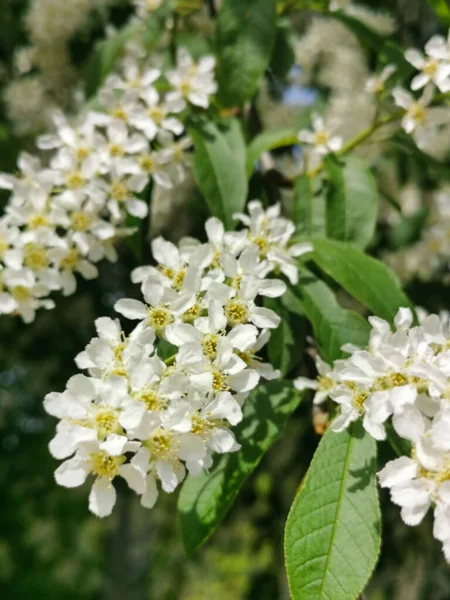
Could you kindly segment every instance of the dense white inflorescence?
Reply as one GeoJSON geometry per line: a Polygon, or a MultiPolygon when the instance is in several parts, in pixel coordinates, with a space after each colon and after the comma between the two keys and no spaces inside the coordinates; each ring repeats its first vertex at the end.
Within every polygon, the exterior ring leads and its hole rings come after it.
{"type": "Polygon", "coordinates": [[[404,523],[416,526],[423,518],[430,507],[434,507],[434,536],[442,542],[446,558],[450,563],[450,441],[448,433],[450,422],[450,327],[448,315],[423,315],[419,326],[413,326],[413,314],[409,308],[401,308],[395,319],[395,331],[391,330],[387,322],[376,317],[369,317],[372,329],[366,350],[344,345],[343,349],[351,354],[348,358],[335,361],[332,368],[319,359],[317,364],[319,376],[315,382],[301,377],[294,382],[299,389],[311,388],[316,390],[314,404],[320,404],[328,398],[340,406],[340,412],[331,424],[331,428],[338,433],[360,418],[366,431],[378,441],[387,438],[386,427],[388,421],[397,434],[412,445],[411,456],[403,456],[386,464],[379,474],[380,485],[390,488],[393,502],[399,505],[404,523]]]}
{"type": "Polygon", "coordinates": [[[163,74],[157,69],[144,66],[132,59],[124,60],[121,73],[110,75],[97,97],[103,110],[86,112],[74,125],[61,114],[54,116],[55,132],[38,138],[38,147],[50,154],[44,166],[39,158],[26,154],[20,155],[18,175],[0,174],[0,186],[12,191],[4,216],[0,218],[0,313],[18,314],[27,322],[33,321],[37,308],[52,308],[54,304],[48,297],[54,290],[61,290],[64,295],[72,294],[76,288],[75,272],[90,280],[98,275],[95,264],[102,259],[116,260],[115,242],[132,231],[125,226],[128,214],[141,219],[147,217],[148,205],[139,197],[151,178],[156,186],[171,188],[183,180],[187,154],[192,142],[185,132],[183,121],[189,106],[208,108],[210,95],[217,89],[214,79],[215,58],[207,56],[195,63],[185,49],[179,49],[176,69],[163,73],[170,85],[166,94],[159,93],[156,87],[163,74]]]}
{"type": "Polygon", "coordinates": [[[57,459],[67,459],[55,472],[56,482],[67,487],[80,486],[90,474],[95,478],[89,500],[90,509],[99,516],[110,515],[117,497],[112,481],[120,475],[141,498],[144,506],[151,508],[156,501],[159,487],[172,493],[188,472],[194,475],[211,466],[213,453],[233,452],[239,448],[231,429],[242,419],[242,406],[249,392],[257,386],[260,378],[273,379],[280,375],[270,364],[262,362],[257,353],[268,342],[270,331],[278,326],[280,319],[276,313],[260,305],[257,298],[282,296],[286,287],[283,281],[268,275],[282,273],[294,284],[298,279],[294,258],[310,250],[309,244],[290,244],[295,229],[292,222],[280,216],[280,205],[264,210],[260,202],[251,201],[248,214],[234,215],[246,227],[236,232],[226,232],[220,220],[211,217],[206,223],[207,243],[184,237],[177,246],[159,237],[151,243],[157,265],[136,268],[131,279],[140,284],[144,300],[120,299],[114,308],[125,317],[139,322],[130,335],[124,335],[120,321],[102,317],[96,321],[97,335],[76,358],[77,367],[88,371],[88,375],[76,375],[70,379],[64,392],[47,394],[44,405],[47,412],[60,419],[55,437],[50,444],[50,451],[57,459]],[[160,343],[172,345],[173,355],[163,361],[157,353],[160,343]]]}
{"type": "Polygon", "coordinates": [[[446,185],[432,194],[432,201],[426,223],[421,233],[421,239],[397,251],[385,254],[385,260],[398,275],[402,281],[407,282],[417,278],[424,281],[432,280],[438,277],[445,283],[449,282],[448,274],[450,262],[450,243],[448,234],[450,230],[450,186],[446,185]]]}

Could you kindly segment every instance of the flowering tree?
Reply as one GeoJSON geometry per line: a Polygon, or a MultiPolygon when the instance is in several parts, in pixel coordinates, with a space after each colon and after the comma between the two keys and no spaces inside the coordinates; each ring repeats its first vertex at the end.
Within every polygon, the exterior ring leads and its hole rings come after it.
{"type": "Polygon", "coordinates": [[[49,3],[37,0],[28,16],[31,45],[16,58],[23,73],[37,66],[42,74],[11,82],[7,102],[19,85],[44,84],[45,111],[26,111],[27,122],[11,101],[10,119],[17,121],[20,132],[36,133],[36,153],[20,153],[17,174],[2,173],[0,186],[10,192],[0,224],[0,313],[33,326],[42,309],[53,309],[62,296],[76,294],[78,278],[96,279],[104,261],[120,262],[123,247],[133,252],[135,267],[129,273],[138,297],[118,297],[113,308],[124,320],[102,316],[95,320],[96,335],[74,359],[78,369],[62,392],[48,392],[43,403],[46,412],[59,420],[49,452],[62,462],[55,471],[56,483],[69,489],[90,482],[89,509],[100,518],[110,515],[117,500],[116,479],[122,478],[150,510],[161,492],[171,493],[180,487],[178,507],[185,550],[190,554],[210,536],[232,506],[242,485],[282,433],[289,416],[314,393],[312,419],[321,440],[292,504],[285,528],[285,558],[291,596],[295,599],[354,599],[362,593],[379,558],[382,532],[377,488],[388,488],[406,526],[416,526],[432,511],[434,535],[450,563],[450,327],[448,314],[429,314],[409,299],[410,281],[447,278],[450,192],[447,185],[450,125],[450,37],[444,35],[450,14],[443,3],[435,2],[442,24],[420,50],[392,41],[393,19],[350,2],[134,0],[120,29],[110,30],[88,59],[83,94],[66,55],[70,36],[90,9],[110,11],[112,2],[64,3],[58,41],[69,91],[64,97],[53,88],[43,16],[49,3]],[[315,96],[300,119],[289,114],[289,106],[302,101],[308,76],[315,96]],[[204,204],[183,217],[186,189],[204,204]],[[269,122],[283,100],[287,126],[274,128],[269,122]],[[404,185],[389,185],[388,174],[405,166],[404,185]],[[172,241],[154,232],[161,220],[172,241]],[[299,27],[296,19],[306,13],[309,22],[299,27]]]}

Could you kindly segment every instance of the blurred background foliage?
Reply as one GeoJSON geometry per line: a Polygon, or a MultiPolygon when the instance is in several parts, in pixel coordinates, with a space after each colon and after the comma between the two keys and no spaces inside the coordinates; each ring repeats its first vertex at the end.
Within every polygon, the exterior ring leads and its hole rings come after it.
{"type": "MultiPolygon", "coordinates": [[[[176,515],[176,497],[163,494],[153,511],[146,511],[123,489],[119,496],[119,508],[110,519],[101,521],[88,513],[85,488],[68,490],[56,486],[52,477],[56,464],[46,449],[56,423],[43,413],[42,398],[50,391],[62,391],[68,378],[76,372],[73,358],[93,336],[95,317],[113,315],[112,306],[118,298],[137,294],[129,282],[129,271],[137,262],[129,247],[123,246],[119,263],[102,265],[100,278],[90,282],[79,282],[79,291],[73,297],[59,299],[53,311],[39,311],[35,322],[28,326],[8,317],[0,317],[0,597],[4,600],[92,600],[96,599],[159,600],[281,600],[289,598],[283,567],[283,530],[289,507],[319,440],[313,426],[310,403],[305,401],[290,421],[283,439],[276,443],[244,487],[232,511],[210,541],[192,557],[184,557],[176,515]]],[[[382,493],[384,540],[382,558],[365,597],[371,600],[448,600],[450,596],[450,573],[430,532],[430,520],[418,528],[408,528],[401,523],[397,508],[390,504],[386,491],[382,493]]],[[[424,0],[382,0],[365,3],[375,10],[384,9],[396,18],[395,39],[404,46],[422,46],[433,33],[444,30],[431,5],[424,0]]],[[[0,89],[2,98],[15,70],[15,51],[27,43],[25,16],[33,0],[0,0],[0,89]]],[[[70,54],[74,67],[82,72],[89,59],[96,40],[103,38],[105,23],[124,24],[131,10],[126,2],[117,1],[106,9],[92,11],[70,42],[70,54]]],[[[280,83],[292,67],[293,56],[283,36],[277,43],[280,55],[269,77],[270,101],[259,102],[262,122],[274,123],[273,104],[281,88],[290,111],[292,89],[280,83]]],[[[5,101],[0,102],[0,171],[14,171],[18,150],[32,148],[32,134],[19,134],[9,119],[5,101]]],[[[415,303],[435,313],[450,306],[450,290],[443,282],[423,283],[414,280],[407,289],[415,303]]],[[[312,102],[323,102],[327,91],[319,87],[302,89],[304,102],[295,108],[295,118],[300,122],[312,102]]],[[[301,33],[310,17],[307,11],[293,21],[301,33]]],[[[173,221],[165,226],[165,234],[174,237],[173,221]]],[[[417,169],[413,159],[402,165],[404,169],[417,169]]],[[[383,447],[383,463],[392,451],[383,447]]],[[[382,227],[378,244],[384,244],[382,227]]]]}

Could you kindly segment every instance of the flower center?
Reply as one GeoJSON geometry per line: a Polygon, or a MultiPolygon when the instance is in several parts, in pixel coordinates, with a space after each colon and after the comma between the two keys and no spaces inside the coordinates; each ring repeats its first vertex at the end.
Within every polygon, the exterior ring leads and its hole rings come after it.
{"type": "Polygon", "coordinates": [[[78,161],[81,161],[87,158],[90,154],[90,149],[86,147],[79,147],[76,151],[76,157],[78,161]]]}
{"type": "Polygon", "coordinates": [[[374,388],[377,390],[388,390],[394,387],[399,387],[408,384],[408,380],[406,376],[400,373],[393,373],[384,377],[379,378],[375,381],[374,388]]]}
{"type": "Polygon", "coordinates": [[[148,155],[141,158],[140,161],[141,168],[146,172],[149,173],[153,173],[154,171],[155,166],[155,162],[152,156],[148,155]]]}
{"type": "Polygon", "coordinates": [[[74,231],[84,232],[88,230],[90,225],[90,218],[87,214],[80,211],[81,212],[73,212],[71,216],[71,224],[74,231]]]}
{"type": "Polygon", "coordinates": [[[436,73],[439,64],[438,61],[432,60],[426,62],[422,70],[424,74],[425,74],[431,77],[436,73]]]}
{"type": "Polygon", "coordinates": [[[327,132],[325,131],[320,131],[315,133],[314,138],[314,145],[324,145],[328,144],[329,140],[329,136],[327,132]]]}
{"type": "Polygon", "coordinates": [[[180,91],[183,96],[187,96],[188,95],[192,92],[192,88],[191,83],[189,80],[185,80],[181,82],[180,87],[180,91]]]}
{"type": "Polygon", "coordinates": [[[325,391],[333,389],[335,385],[335,383],[331,378],[324,376],[318,376],[317,379],[320,391],[325,391]]]}
{"type": "Polygon", "coordinates": [[[146,441],[143,445],[147,447],[153,457],[161,459],[166,460],[171,457],[172,450],[173,434],[166,432],[161,430],[146,441]]]}
{"type": "Polygon", "coordinates": [[[127,121],[127,117],[126,113],[123,109],[123,108],[118,107],[120,108],[116,108],[112,113],[112,115],[115,119],[116,118],[125,122],[127,121]]]}
{"type": "Polygon", "coordinates": [[[107,478],[111,480],[119,474],[119,467],[126,460],[125,457],[119,456],[110,456],[104,450],[97,453],[91,453],[89,456],[90,469],[93,474],[102,477],[107,478]]]}
{"type": "Polygon", "coordinates": [[[85,183],[85,179],[80,172],[76,172],[69,174],[66,179],[67,188],[75,190],[76,189],[80,189],[85,183]]]}
{"type": "Polygon", "coordinates": [[[128,199],[128,190],[126,186],[121,182],[116,182],[111,185],[110,190],[110,194],[113,199],[124,202],[128,199]]]}
{"type": "Polygon", "coordinates": [[[213,334],[206,334],[203,338],[201,343],[204,355],[209,359],[214,360],[217,352],[217,348],[218,336],[213,334]]]}
{"type": "Polygon", "coordinates": [[[369,394],[366,392],[360,392],[362,393],[355,394],[353,398],[353,405],[360,410],[363,410],[363,405],[369,394]]]}
{"type": "Polygon", "coordinates": [[[37,229],[41,227],[45,227],[49,225],[49,221],[48,220],[45,216],[41,215],[34,215],[29,219],[28,223],[28,227],[31,229],[37,229]]]}
{"type": "Polygon", "coordinates": [[[19,302],[24,302],[30,299],[31,295],[31,293],[30,289],[24,286],[19,285],[14,288],[13,288],[12,292],[11,292],[14,299],[19,302]]]}
{"type": "Polygon", "coordinates": [[[161,411],[165,409],[167,405],[167,400],[159,397],[155,390],[145,390],[139,394],[137,398],[140,401],[144,403],[149,411],[161,411]]]}
{"type": "Polygon", "coordinates": [[[27,246],[25,250],[24,263],[26,267],[36,271],[42,270],[48,267],[50,263],[50,261],[47,256],[46,250],[43,247],[31,245],[27,246]]]}
{"type": "Polygon", "coordinates": [[[6,252],[9,246],[8,245],[2,236],[0,236],[0,257],[6,252]]]}
{"type": "Polygon", "coordinates": [[[149,326],[154,327],[155,331],[160,332],[168,325],[173,322],[174,319],[172,315],[169,310],[163,307],[157,308],[150,308],[148,312],[147,322],[149,326]]]}
{"type": "Polygon", "coordinates": [[[124,155],[124,152],[122,148],[117,144],[110,144],[109,147],[109,151],[111,156],[114,157],[120,157],[124,155]]]}
{"type": "Polygon", "coordinates": [[[412,104],[409,110],[411,117],[416,121],[420,123],[424,121],[426,113],[425,108],[421,105],[417,103],[413,103],[415,104],[412,104]]]}
{"type": "Polygon", "coordinates": [[[110,409],[99,409],[95,416],[95,423],[99,438],[102,439],[108,435],[112,433],[116,432],[121,428],[118,424],[116,412],[110,409]]]}
{"type": "Polygon", "coordinates": [[[267,253],[269,249],[269,243],[268,239],[262,236],[256,236],[258,237],[251,238],[250,241],[258,246],[259,250],[260,257],[264,257],[267,253]]]}
{"type": "Polygon", "coordinates": [[[61,261],[60,266],[63,269],[72,270],[77,266],[78,260],[78,252],[76,248],[72,248],[69,252],[67,256],[61,261]]]}
{"type": "Polygon", "coordinates": [[[223,391],[227,391],[231,388],[226,384],[227,376],[223,373],[217,370],[216,370],[212,372],[213,378],[213,382],[212,386],[214,391],[218,392],[223,391]]]}
{"type": "Polygon", "coordinates": [[[165,116],[163,111],[158,107],[152,107],[148,112],[149,117],[158,125],[161,123],[165,116]]]}
{"type": "Polygon", "coordinates": [[[200,304],[196,303],[183,314],[183,321],[187,323],[191,323],[193,322],[201,315],[202,311],[200,304]]]}
{"type": "Polygon", "coordinates": [[[239,324],[248,323],[248,310],[242,302],[238,300],[230,300],[225,307],[224,310],[225,315],[227,318],[229,325],[233,326],[239,324]]]}

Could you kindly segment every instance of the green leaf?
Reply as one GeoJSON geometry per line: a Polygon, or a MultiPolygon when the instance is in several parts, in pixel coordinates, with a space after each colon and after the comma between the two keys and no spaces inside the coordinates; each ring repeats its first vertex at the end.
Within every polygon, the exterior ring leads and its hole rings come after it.
{"type": "Polygon", "coordinates": [[[277,299],[265,298],[264,305],[268,308],[274,311],[281,319],[280,325],[276,329],[272,330],[268,344],[268,352],[269,360],[273,367],[280,370],[282,376],[285,377],[294,367],[300,363],[303,358],[306,340],[306,324],[304,319],[294,312],[290,312],[283,304],[281,299],[277,299]]]}
{"type": "Polygon", "coordinates": [[[429,212],[426,207],[422,207],[413,213],[404,217],[401,221],[394,226],[389,235],[390,243],[393,248],[397,249],[408,245],[418,240],[420,237],[421,232],[429,216],[429,212]]]}
{"type": "Polygon", "coordinates": [[[285,541],[286,565],[290,590],[293,600],[355,600],[362,591],[376,564],[380,548],[380,517],[376,481],[376,441],[366,433],[358,420],[347,431],[337,434],[329,429],[318,446],[303,484],[293,504],[286,524],[285,541]]]}
{"type": "MultiPolygon", "coordinates": [[[[291,40],[292,32],[292,26],[289,19],[280,19],[277,26],[275,44],[269,68],[272,76],[277,79],[284,81],[295,61],[295,54],[293,49],[291,40]]],[[[279,84],[279,82],[275,80],[275,92],[279,84]]]]}
{"type": "Polygon", "coordinates": [[[227,143],[232,153],[240,163],[245,164],[247,153],[247,148],[246,143],[240,122],[236,119],[230,117],[221,128],[221,132],[224,136],[227,143]]]}
{"type": "Polygon", "coordinates": [[[291,128],[284,128],[265,131],[254,138],[248,147],[247,156],[247,162],[246,169],[248,178],[252,175],[256,163],[263,153],[272,150],[293,145],[298,143],[298,139],[297,135],[298,131],[291,128]]]}
{"type": "Polygon", "coordinates": [[[442,23],[446,27],[450,27],[450,7],[446,0],[430,0],[431,5],[442,23]]]}
{"type": "Polygon", "coordinates": [[[276,37],[276,0],[224,0],[217,17],[217,39],[218,57],[217,74],[219,86],[219,97],[225,106],[243,106],[245,102],[252,98],[259,86],[260,80],[270,61],[276,37]]]}
{"type": "Polygon", "coordinates": [[[233,229],[235,225],[232,217],[233,213],[243,209],[247,195],[247,180],[245,172],[245,163],[242,158],[242,143],[238,138],[242,135],[238,124],[232,119],[219,124],[204,121],[188,129],[195,148],[193,159],[194,177],[213,215],[221,219],[227,229],[233,229]]]}
{"type": "Polygon", "coordinates": [[[312,239],[314,249],[310,256],[313,261],[324,271],[337,282],[350,294],[366,306],[376,315],[392,323],[397,312],[400,307],[408,307],[413,308],[410,301],[403,292],[397,278],[389,268],[379,261],[365,254],[360,250],[345,243],[327,239],[312,239]]]}
{"type": "MultiPolygon", "coordinates": [[[[140,24],[131,23],[118,32],[110,39],[103,40],[97,44],[86,67],[85,74],[85,90],[87,98],[91,98],[97,91],[107,76],[113,69],[117,61],[121,55],[128,41],[136,36],[141,34],[140,24]]],[[[165,31],[163,24],[168,12],[167,6],[162,6],[147,19],[142,35],[142,42],[149,53],[155,46],[165,31]]]]}
{"type": "Polygon", "coordinates": [[[188,476],[182,487],[178,501],[183,541],[187,553],[191,553],[207,539],[232,506],[241,486],[260,462],[264,454],[275,440],[279,438],[288,419],[300,401],[300,394],[293,387],[291,382],[274,381],[260,386],[252,392],[245,402],[243,409],[244,419],[235,429],[236,439],[243,446],[238,452],[217,457],[209,473],[204,472],[196,477],[188,476]]]}
{"type": "Polygon", "coordinates": [[[421,175],[427,177],[429,173],[448,181],[450,178],[450,171],[446,162],[443,162],[426,153],[421,150],[409,135],[402,131],[398,131],[390,140],[391,145],[398,149],[409,158],[413,158],[415,162],[415,168],[420,170],[421,175]]]}
{"type": "Polygon", "coordinates": [[[325,166],[328,176],[328,186],[326,212],[326,224],[327,236],[336,239],[349,242],[361,248],[365,248],[372,240],[376,226],[379,202],[376,182],[366,162],[355,156],[350,156],[338,162],[335,158],[330,156],[325,161],[325,166]]]}
{"type": "Polygon", "coordinates": [[[390,40],[383,37],[372,29],[357,19],[340,11],[329,12],[329,16],[338,20],[345,24],[359,40],[362,46],[371,49],[385,63],[395,63],[397,67],[397,75],[403,80],[413,73],[414,69],[405,59],[403,49],[390,40]]]}
{"type": "Polygon", "coordinates": [[[318,184],[319,182],[310,178],[307,174],[301,174],[295,180],[294,185],[293,206],[292,217],[295,225],[297,233],[317,237],[325,237],[325,202],[323,194],[319,193],[315,195],[313,186],[318,184]]]}
{"type": "Polygon", "coordinates": [[[370,329],[368,322],[356,313],[341,307],[337,302],[333,293],[327,285],[307,269],[302,268],[299,273],[299,283],[297,287],[290,286],[282,299],[284,306],[293,313],[302,314],[311,322],[320,352],[324,360],[330,364],[335,360],[345,355],[340,349],[346,343],[351,343],[364,348],[368,341],[370,329]]]}

